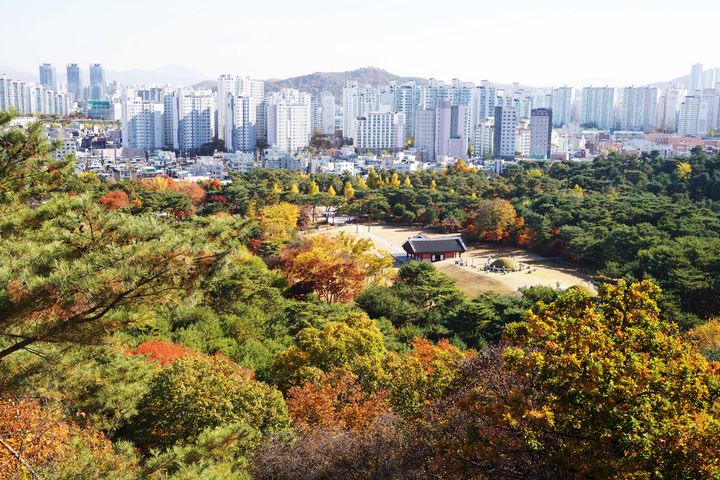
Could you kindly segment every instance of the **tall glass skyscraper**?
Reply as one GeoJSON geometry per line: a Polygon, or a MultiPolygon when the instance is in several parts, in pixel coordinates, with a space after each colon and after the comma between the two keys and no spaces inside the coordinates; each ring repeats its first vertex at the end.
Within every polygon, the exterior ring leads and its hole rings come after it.
{"type": "Polygon", "coordinates": [[[68,91],[73,97],[77,101],[82,101],[84,96],[83,93],[82,79],[81,70],[78,64],[73,63],[66,66],[67,82],[68,86],[67,87],[68,91]]]}
{"type": "Polygon", "coordinates": [[[106,87],[104,70],[101,64],[90,64],[90,100],[104,100],[106,87]]]}
{"type": "Polygon", "coordinates": [[[57,82],[56,69],[52,65],[48,63],[44,63],[39,66],[40,84],[52,90],[57,91],[57,82]]]}

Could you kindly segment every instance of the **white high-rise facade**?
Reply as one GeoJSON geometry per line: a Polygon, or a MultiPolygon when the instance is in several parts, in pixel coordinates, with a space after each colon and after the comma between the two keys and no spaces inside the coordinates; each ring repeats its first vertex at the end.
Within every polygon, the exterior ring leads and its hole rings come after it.
{"type": "MultiPolygon", "coordinates": [[[[259,110],[263,107],[265,92],[265,86],[263,80],[252,79],[246,76],[228,75],[221,75],[218,80],[217,101],[217,136],[219,140],[227,140],[226,136],[233,128],[228,129],[228,122],[231,122],[232,117],[228,112],[228,106],[227,97],[250,97],[255,99],[256,108],[259,110]]],[[[255,116],[264,119],[264,114],[258,111],[255,116]]],[[[258,137],[263,136],[262,128],[258,128],[258,137]]]]}
{"type": "Polygon", "coordinates": [[[215,113],[216,107],[215,96],[211,90],[181,89],[178,93],[178,149],[182,152],[193,151],[213,141],[215,130],[215,113]]]}
{"type": "Polygon", "coordinates": [[[688,95],[685,98],[680,107],[677,130],[680,135],[697,135],[698,131],[698,124],[700,109],[701,97],[693,95],[688,95]]]}
{"type": "Polygon", "coordinates": [[[607,130],[614,128],[614,108],[615,92],[614,88],[608,87],[591,87],[583,88],[581,107],[581,125],[588,127],[607,130]]]}
{"type": "Polygon", "coordinates": [[[370,112],[378,111],[380,102],[378,89],[368,86],[360,86],[356,81],[349,81],[343,89],[343,137],[353,139],[356,135],[355,129],[356,129],[357,118],[365,115],[370,112]]]}
{"type": "Polygon", "coordinates": [[[571,87],[566,86],[552,89],[550,96],[550,103],[548,107],[552,110],[552,127],[557,128],[563,128],[569,126],[572,120],[572,106],[574,98],[574,89],[571,87]]]}
{"type": "Polygon", "coordinates": [[[375,153],[390,152],[396,152],[402,150],[404,142],[405,124],[405,119],[404,114],[390,111],[382,111],[380,112],[370,112],[362,117],[358,117],[356,126],[357,138],[355,144],[358,150],[362,152],[371,152],[375,153]]]}
{"type": "Polygon", "coordinates": [[[499,106],[495,107],[494,125],[494,145],[493,152],[494,158],[499,159],[513,160],[515,158],[516,146],[516,137],[517,115],[515,107],[511,105],[509,106],[499,106]]]}
{"type": "Polygon", "coordinates": [[[294,154],[309,144],[311,133],[311,98],[309,94],[293,89],[282,89],[281,91],[268,94],[266,98],[267,112],[267,140],[269,145],[294,154]]]}
{"type": "Polygon", "coordinates": [[[551,150],[551,142],[553,118],[554,113],[552,110],[544,108],[532,109],[530,120],[530,148],[529,155],[531,158],[542,159],[550,158],[551,150]]]}
{"type": "Polygon", "coordinates": [[[717,130],[719,125],[719,119],[718,119],[720,107],[720,92],[714,88],[711,88],[703,90],[699,107],[698,124],[698,134],[706,134],[711,130],[717,130]]]}
{"type": "Polygon", "coordinates": [[[435,159],[441,159],[445,157],[466,158],[469,142],[469,138],[466,131],[467,119],[467,109],[466,105],[453,105],[450,101],[444,100],[438,103],[435,109],[435,159]]]}
{"type": "Polygon", "coordinates": [[[415,136],[415,115],[420,104],[421,92],[421,88],[413,82],[409,82],[394,89],[394,111],[402,113],[405,117],[405,130],[403,135],[405,140],[409,139],[415,136]]]}
{"type": "Polygon", "coordinates": [[[329,91],[323,91],[320,95],[318,105],[320,109],[319,120],[319,127],[322,132],[327,135],[333,135],[335,131],[336,103],[335,98],[329,91]]]}
{"type": "Polygon", "coordinates": [[[677,131],[678,114],[682,100],[686,93],[685,90],[679,87],[667,87],[663,92],[658,103],[657,114],[657,120],[656,124],[657,128],[665,132],[673,132],[677,131]]]}
{"type": "Polygon", "coordinates": [[[143,100],[134,88],[125,88],[121,94],[121,122],[123,147],[149,150],[163,148],[165,144],[164,103],[143,100]]]}
{"type": "Polygon", "coordinates": [[[419,107],[416,112],[415,117],[415,148],[420,152],[427,152],[427,161],[435,161],[435,128],[436,114],[434,110],[426,109],[419,107]]]}
{"type": "Polygon", "coordinates": [[[703,90],[703,65],[700,63],[695,63],[691,68],[689,86],[688,90],[690,95],[695,95],[699,91],[703,90]]]}
{"type": "Polygon", "coordinates": [[[35,114],[68,115],[70,112],[70,96],[66,93],[53,90],[41,85],[13,80],[2,74],[0,77],[0,111],[5,111],[13,108],[26,115],[35,114]]]}
{"type": "Polygon", "coordinates": [[[653,127],[656,121],[657,111],[658,89],[653,87],[627,87],[623,89],[623,96],[620,123],[621,130],[648,131],[653,127]]]}
{"type": "Polygon", "coordinates": [[[228,117],[231,121],[228,121],[226,125],[227,131],[225,137],[225,146],[228,151],[252,152],[256,149],[257,141],[257,117],[258,107],[256,98],[249,96],[232,96],[228,95],[226,98],[227,105],[226,105],[228,117]]]}

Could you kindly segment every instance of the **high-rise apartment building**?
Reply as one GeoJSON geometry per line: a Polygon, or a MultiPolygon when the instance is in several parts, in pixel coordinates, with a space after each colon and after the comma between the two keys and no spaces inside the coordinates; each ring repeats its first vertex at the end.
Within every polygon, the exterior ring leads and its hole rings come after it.
{"type": "Polygon", "coordinates": [[[435,129],[436,114],[434,110],[427,109],[420,107],[416,110],[415,119],[415,149],[419,152],[429,161],[435,161],[435,139],[436,127],[435,129]]]}
{"type": "Polygon", "coordinates": [[[703,90],[703,66],[700,62],[692,65],[690,74],[690,78],[688,90],[690,95],[695,95],[699,91],[703,90]]]}
{"type": "Polygon", "coordinates": [[[267,134],[268,144],[291,153],[296,153],[308,144],[311,134],[311,98],[309,94],[293,89],[282,89],[281,91],[268,94],[266,98],[267,110],[267,134]]]}
{"type": "Polygon", "coordinates": [[[700,110],[701,97],[696,95],[687,95],[684,99],[680,107],[677,130],[680,135],[697,135],[698,131],[698,125],[700,110]]]}
{"type": "Polygon", "coordinates": [[[257,130],[258,126],[257,119],[258,103],[256,98],[252,96],[231,96],[229,95],[225,98],[227,103],[226,108],[228,119],[227,126],[228,130],[225,136],[225,146],[228,151],[253,152],[256,148],[257,144],[257,130]]]}
{"type": "Polygon", "coordinates": [[[380,98],[378,89],[368,86],[361,86],[357,81],[348,81],[346,85],[343,89],[343,137],[354,139],[356,126],[357,118],[365,115],[370,112],[374,112],[379,110],[380,98]]]}
{"type": "Polygon", "coordinates": [[[405,130],[403,135],[405,140],[409,139],[415,136],[415,115],[419,106],[422,92],[420,87],[413,82],[409,82],[394,89],[394,111],[402,113],[405,118],[405,130]]]}
{"type": "Polygon", "coordinates": [[[435,112],[436,117],[435,122],[435,159],[441,159],[444,157],[466,158],[469,144],[469,138],[466,131],[467,119],[467,108],[465,104],[453,105],[449,100],[442,100],[437,105],[435,112]]]}
{"type": "Polygon", "coordinates": [[[583,88],[581,107],[581,118],[580,122],[582,126],[607,130],[613,129],[614,125],[614,110],[615,92],[614,88],[608,87],[591,87],[583,88]]]}
{"type": "Polygon", "coordinates": [[[123,146],[133,148],[149,150],[163,148],[165,144],[164,103],[145,101],[139,96],[134,88],[125,88],[121,94],[121,122],[123,146]]]}
{"type": "Polygon", "coordinates": [[[318,103],[318,106],[320,110],[318,118],[318,126],[320,130],[323,133],[327,135],[333,135],[335,132],[335,127],[336,105],[335,97],[329,91],[323,91],[320,95],[318,103]]]}
{"type": "Polygon", "coordinates": [[[48,89],[57,91],[58,87],[57,76],[55,67],[48,63],[44,63],[39,66],[39,72],[40,84],[48,89]]]}
{"type": "Polygon", "coordinates": [[[486,158],[492,155],[494,143],[494,116],[483,120],[475,127],[474,153],[475,157],[486,158]]]}
{"type": "Polygon", "coordinates": [[[104,69],[101,64],[91,64],[89,68],[90,78],[90,83],[89,100],[104,100],[106,95],[106,82],[104,69]]]}
{"type": "Polygon", "coordinates": [[[668,87],[663,91],[658,103],[657,114],[657,120],[656,125],[659,130],[666,132],[673,132],[677,131],[678,115],[682,100],[686,93],[684,89],[677,87],[668,87]]]}
{"type": "Polygon", "coordinates": [[[178,92],[177,122],[178,126],[178,149],[182,152],[195,151],[204,145],[209,143],[213,140],[215,133],[215,125],[216,103],[214,93],[210,90],[197,90],[186,88],[178,92]]]}
{"type": "Polygon", "coordinates": [[[265,86],[263,80],[252,79],[246,76],[228,75],[221,75],[218,80],[217,101],[217,135],[218,139],[227,141],[226,136],[233,127],[227,124],[232,122],[232,116],[228,116],[228,106],[227,97],[250,97],[254,99],[257,110],[255,114],[257,121],[256,134],[258,140],[264,140],[266,137],[265,127],[263,123],[265,116],[264,112],[265,86]]]}
{"type": "Polygon", "coordinates": [[[72,63],[66,65],[67,85],[67,90],[72,96],[75,101],[83,101],[83,90],[81,69],[77,63],[72,63]]]}
{"type": "Polygon", "coordinates": [[[658,89],[653,87],[627,87],[623,89],[623,96],[620,123],[620,130],[644,131],[648,131],[656,124],[658,93],[658,89]]]}
{"type": "Polygon", "coordinates": [[[553,113],[552,109],[540,108],[531,110],[530,125],[530,148],[529,157],[539,159],[549,159],[551,154],[551,143],[553,119],[553,113]]]}
{"type": "Polygon", "coordinates": [[[494,139],[493,156],[497,159],[513,160],[515,158],[517,115],[516,110],[514,106],[495,106],[494,125],[494,139]]]}
{"type": "Polygon", "coordinates": [[[553,88],[550,94],[550,101],[548,106],[552,111],[552,127],[557,128],[563,128],[569,126],[572,120],[572,108],[574,97],[574,90],[572,87],[564,86],[565,87],[553,88]]]}
{"type": "Polygon", "coordinates": [[[405,125],[405,121],[404,114],[390,111],[386,107],[386,111],[374,112],[370,112],[364,116],[357,118],[356,129],[357,137],[355,144],[359,152],[370,152],[378,154],[384,152],[394,152],[401,151],[404,143],[405,125]]]}
{"type": "Polygon", "coordinates": [[[11,109],[16,109],[22,114],[41,114],[66,115],[70,113],[70,101],[69,97],[66,93],[53,90],[42,85],[27,83],[11,79],[4,75],[0,76],[0,111],[5,111],[11,109]]]}
{"type": "Polygon", "coordinates": [[[699,107],[698,122],[698,134],[706,134],[711,130],[717,130],[719,125],[718,118],[720,107],[720,92],[715,88],[707,88],[702,91],[702,95],[699,107]]]}

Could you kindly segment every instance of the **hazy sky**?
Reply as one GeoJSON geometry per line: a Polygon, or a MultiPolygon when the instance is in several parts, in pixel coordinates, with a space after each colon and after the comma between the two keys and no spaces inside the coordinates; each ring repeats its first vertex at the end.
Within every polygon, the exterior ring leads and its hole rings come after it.
{"type": "Polygon", "coordinates": [[[111,70],[154,68],[171,63],[193,68],[212,78],[221,73],[247,74],[259,78],[281,78],[319,71],[339,71],[374,65],[397,74],[480,82],[483,78],[500,83],[513,82],[541,86],[590,83],[639,84],[668,80],[688,73],[692,63],[701,62],[707,67],[720,67],[719,0],[501,0],[490,2],[483,0],[357,0],[353,1],[327,0],[2,0],[0,65],[36,74],[38,62],[52,62],[63,71],[66,62],[101,63],[111,70]]]}

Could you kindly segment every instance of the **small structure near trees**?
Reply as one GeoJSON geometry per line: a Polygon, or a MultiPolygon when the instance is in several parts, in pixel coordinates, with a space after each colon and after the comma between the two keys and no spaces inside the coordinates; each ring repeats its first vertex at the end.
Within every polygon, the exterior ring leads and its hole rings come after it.
{"type": "Polygon", "coordinates": [[[468,249],[460,236],[430,238],[422,234],[420,234],[409,238],[402,246],[403,250],[407,253],[408,259],[423,261],[426,260],[433,262],[439,261],[451,258],[457,258],[468,249]]]}

